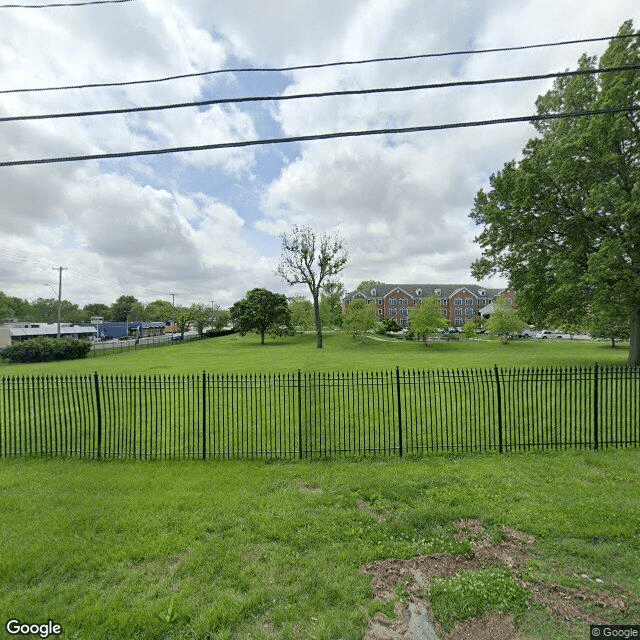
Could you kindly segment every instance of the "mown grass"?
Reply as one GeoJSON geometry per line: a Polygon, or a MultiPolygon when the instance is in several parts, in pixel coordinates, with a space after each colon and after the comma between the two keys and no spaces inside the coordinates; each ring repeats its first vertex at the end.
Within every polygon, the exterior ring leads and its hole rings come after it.
{"type": "Polygon", "coordinates": [[[236,335],[120,353],[81,360],[30,364],[10,364],[0,361],[0,375],[69,374],[98,372],[108,374],[155,374],[207,372],[224,373],[286,373],[300,369],[304,371],[378,371],[393,368],[424,369],[487,368],[495,364],[505,367],[590,365],[597,361],[602,364],[625,364],[628,356],[626,345],[620,345],[613,349],[604,341],[568,341],[516,340],[504,345],[497,340],[486,338],[453,340],[449,342],[433,342],[426,349],[421,343],[394,339],[382,340],[375,336],[357,339],[341,332],[326,334],[323,349],[315,348],[315,336],[310,334],[281,339],[268,339],[264,346],[255,335],[240,336],[236,335]]]}
{"type": "MultiPolygon", "coordinates": [[[[583,574],[604,580],[603,589],[617,581],[640,599],[640,450],[622,450],[508,455],[438,456],[406,460],[334,461],[303,463],[222,462],[97,462],[47,459],[5,460],[0,468],[0,491],[3,543],[0,547],[0,608],[4,621],[14,617],[26,622],[54,621],[62,625],[65,638],[120,639],[156,638],[241,639],[359,639],[363,636],[369,617],[381,609],[393,616],[393,603],[384,606],[372,600],[371,578],[360,571],[363,564],[380,559],[436,552],[467,553],[468,543],[455,540],[453,522],[462,518],[480,518],[492,532],[507,524],[537,537],[530,574],[580,583],[583,574]]],[[[572,637],[559,620],[539,609],[525,611],[522,622],[531,639],[572,637]]],[[[634,604],[626,614],[617,614],[611,622],[637,622],[640,612],[634,604]]]]}

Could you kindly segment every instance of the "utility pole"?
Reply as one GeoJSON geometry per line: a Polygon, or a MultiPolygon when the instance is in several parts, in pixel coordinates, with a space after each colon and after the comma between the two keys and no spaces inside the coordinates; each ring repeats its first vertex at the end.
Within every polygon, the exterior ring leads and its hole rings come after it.
{"type": "Polygon", "coordinates": [[[61,298],[62,276],[62,271],[67,269],[61,266],[54,269],[59,271],[59,287],[58,292],[57,315],[57,339],[60,339],[60,334],[61,312],[61,298]]]}
{"type": "Polygon", "coordinates": [[[175,325],[176,320],[175,317],[175,296],[180,294],[174,293],[169,293],[168,295],[172,296],[172,300],[173,314],[172,322],[173,326],[172,327],[172,332],[175,325]]]}

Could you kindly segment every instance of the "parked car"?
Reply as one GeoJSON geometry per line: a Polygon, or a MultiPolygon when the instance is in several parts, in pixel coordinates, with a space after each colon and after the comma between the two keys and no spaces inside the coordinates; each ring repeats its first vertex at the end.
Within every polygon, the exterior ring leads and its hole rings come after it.
{"type": "Polygon", "coordinates": [[[548,330],[543,330],[537,333],[535,337],[539,339],[571,339],[571,334],[548,330]]]}
{"type": "Polygon", "coordinates": [[[519,338],[533,338],[537,337],[537,333],[532,326],[526,326],[526,327],[522,329],[518,335],[519,338]]]}
{"type": "Polygon", "coordinates": [[[177,341],[182,340],[182,335],[178,333],[171,335],[171,340],[173,341],[177,341]]]}

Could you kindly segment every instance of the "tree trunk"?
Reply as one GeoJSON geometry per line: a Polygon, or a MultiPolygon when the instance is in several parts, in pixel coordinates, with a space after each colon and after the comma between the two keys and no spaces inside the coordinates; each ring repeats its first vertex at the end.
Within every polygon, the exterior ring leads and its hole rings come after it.
{"type": "Polygon", "coordinates": [[[261,344],[264,344],[265,340],[265,332],[263,332],[265,331],[261,332],[261,344]]]}
{"type": "Polygon", "coordinates": [[[316,345],[319,349],[323,347],[322,327],[320,311],[319,295],[315,293],[313,294],[314,314],[316,329],[316,345]]]}
{"type": "Polygon", "coordinates": [[[631,314],[631,325],[629,353],[628,364],[632,366],[640,366],[640,309],[635,309],[631,314]]]}

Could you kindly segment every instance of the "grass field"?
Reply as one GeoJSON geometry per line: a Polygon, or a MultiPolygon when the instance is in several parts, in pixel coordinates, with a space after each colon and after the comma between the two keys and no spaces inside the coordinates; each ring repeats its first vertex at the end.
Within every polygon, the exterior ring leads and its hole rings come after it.
{"type": "Polygon", "coordinates": [[[506,345],[491,339],[461,339],[456,341],[432,343],[426,349],[421,343],[390,339],[385,341],[373,336],[361,340],[342,333],[329,333],[325,336],[324,349],[315,348],[315,336],[310,334],[283,339],[269,339],[264,346],[256,335],[239,336],[235,335],[74,361],[12,365],[0,362],[0,375],[65,374],[98,372],[108,374],[142,374],[195,373],[203,371],[219,373],[284,373],[300,369],[304,371],[378,371],[393,368],[424,369],[486,368],[497,364],[503,367],[592,365],[595,361],[604,364],[625,364],[628,356],[627,344],[611,349],[609,343],[596,341],[551,341],[531,340],[513,341],[506,345]]]}
{"type": "MultiPolygon", "coordinates": [[[[363,565],[383,558],[406,558],[427,553],[469,553],[469,544],[455,539],[454,520],[478,518],[497,540],[504,525],[529,533],[537,538],[525,574],[533,584],[590,587],[624,598],[630,605],[626,614],[605,609],[597,613],[613,623],[637,623],[640,618],[640,451],[632,450],[548,454],[437,456],[415,460],[342,461],[280,464],[249,462],[203,463],[199,462],[153,463],[52,460],[4,460],[0,469],[3,543],[0,547],[0,609],[4,621],[12,618],[31,623],[52,620],[62,626],[65,639],[139,639],[362,639],[369,618],[381,610],[393,617],[393,604],[404,596],[402,591],[386,606],[372,599],[371,576],[360,571],[363,565]]],[[[588,625],[567,621],[530,601],[517,622],[521,639],[539,640],[588,638],[588,625]]]]}

